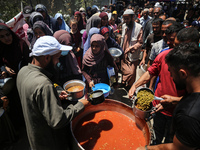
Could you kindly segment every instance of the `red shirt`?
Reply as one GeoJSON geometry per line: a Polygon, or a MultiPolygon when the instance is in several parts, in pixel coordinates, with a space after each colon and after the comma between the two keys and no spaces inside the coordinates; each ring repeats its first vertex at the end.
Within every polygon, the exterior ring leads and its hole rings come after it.
{"type": "MultiPolygon", "coordinates": [[[[160,79],[157,85],[157,89],[155,91],[155,96],[161,97],[163,95],[168,94],[166,95],[177,96],[182,96],[185,94],[185,90],[181,90],[181,91],[176,89],[175,83],[173,81],[172,76],[171,78],[170,73],[168,70],[168,66],[165,62],[165,56],[173,49],[169,49],[159,54],[155,59],[152,65],[148,69],[149,73],[154,76],[159,76],[160,79]]],[[[165,114],[163,115],[172,116],[174,108],[175,107],[167,109],[166,108],[163,112],[162,110],[161,113],[165,114]]],[[[154,100],[153,102],[153,106],[155,106],[161,102],[157,100],[154,100]]]]}

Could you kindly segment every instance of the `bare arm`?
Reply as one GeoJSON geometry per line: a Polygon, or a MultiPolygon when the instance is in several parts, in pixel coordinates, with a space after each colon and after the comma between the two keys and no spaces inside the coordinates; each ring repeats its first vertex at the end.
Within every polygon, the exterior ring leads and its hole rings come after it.
{"type": "Polygon", "coordinates": [[[145,48],[143,51],[143,57],[139,65],[140,66],[144,64],[145,64],[145,59],[147,55],[146,50],[145,48]]]}
{"type": "MultiPolygon", "coordinates": [[[[152,91],[155,85],[155,82],[156,76],[154,77],[150,80],[150,84],[149,87],[152,91]]],[[[147,69],[152,65],[153,61],[149,59],[147,66],[147,69]]]]}
{"type": "Polygon", "coordinates": [[[129,91],[129,93],[128,94],[130,99],[132,97],[137,87],[141,86],[142,85],[147,83],[153,76],[151,75],[150,74],[147,70],[138,80],[136,83],[134,83],[129,91]]]}

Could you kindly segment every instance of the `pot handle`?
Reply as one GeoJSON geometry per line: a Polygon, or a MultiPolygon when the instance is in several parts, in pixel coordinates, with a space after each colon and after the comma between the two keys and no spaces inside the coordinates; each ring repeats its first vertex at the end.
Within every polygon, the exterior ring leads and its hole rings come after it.
{"type": "Polygon", "coordinates": [[[68,97],[65,99],[71,100],[73,98],[69,96],[72,96],[72,94],[66,90],[65,90],[67,94],[68,97]]]}
{"type": "Polygon", "coordinates": [[[92,100],[91,96],[90,98],[91,94],[92,93],[87,93],[88,97],[88,101],[91,102],[92,100]]]}
{"type": "Polygon", "coordinates": [[[152,112],[154,112],[156,109],[156,107],[152,107],[152,108],[151,112],[152,114],[149,116],[151,117],[149,117],[145,120],[149,121],[154,117],[157,115],[154,113],[153,114],[152,112]]]}
{"type": "Polygon", "coordinates": [[[135,91],[131,99],[129,100],[132,101],[133,105],[132,104],[132,108],[136,105],[134,104],[136,99],[136,94],[135,91]]]}

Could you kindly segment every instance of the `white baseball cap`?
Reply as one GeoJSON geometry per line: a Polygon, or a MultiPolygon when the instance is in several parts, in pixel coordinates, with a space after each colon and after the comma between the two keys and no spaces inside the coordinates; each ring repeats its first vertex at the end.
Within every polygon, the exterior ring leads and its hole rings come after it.
{"type": "Polygon", "coordinates": [[[72,50],[72,46],[63,45],[58,42],[53,36],[43,36],[36,40],[36,41],[33,47],[32,51],[29,55],[30,57],[33,56],[38,56],[53,55],[61,51],[68,51],[72,50]]]}

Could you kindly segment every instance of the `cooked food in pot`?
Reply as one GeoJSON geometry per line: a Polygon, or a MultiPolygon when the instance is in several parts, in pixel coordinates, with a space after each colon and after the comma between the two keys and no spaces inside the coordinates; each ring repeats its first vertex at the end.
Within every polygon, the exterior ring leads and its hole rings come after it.
{"type": "Polygon", "coordinates": [[[151,109],[151,102],[153,101],[154,97],[153,93],[151,91],[147,90],[143,89],[145,90],[139,90],[139,92],[137,94],[137,100],[136,107],[141,110],[146,111],[150,109],[151,109]]]}
{"type": "Polygon", "coordinates": [[[73,86],[67,89],[68,92],[76,92],[81,91],[85,88],[83,86],[77,85],[75,86],[73,86]]]}

